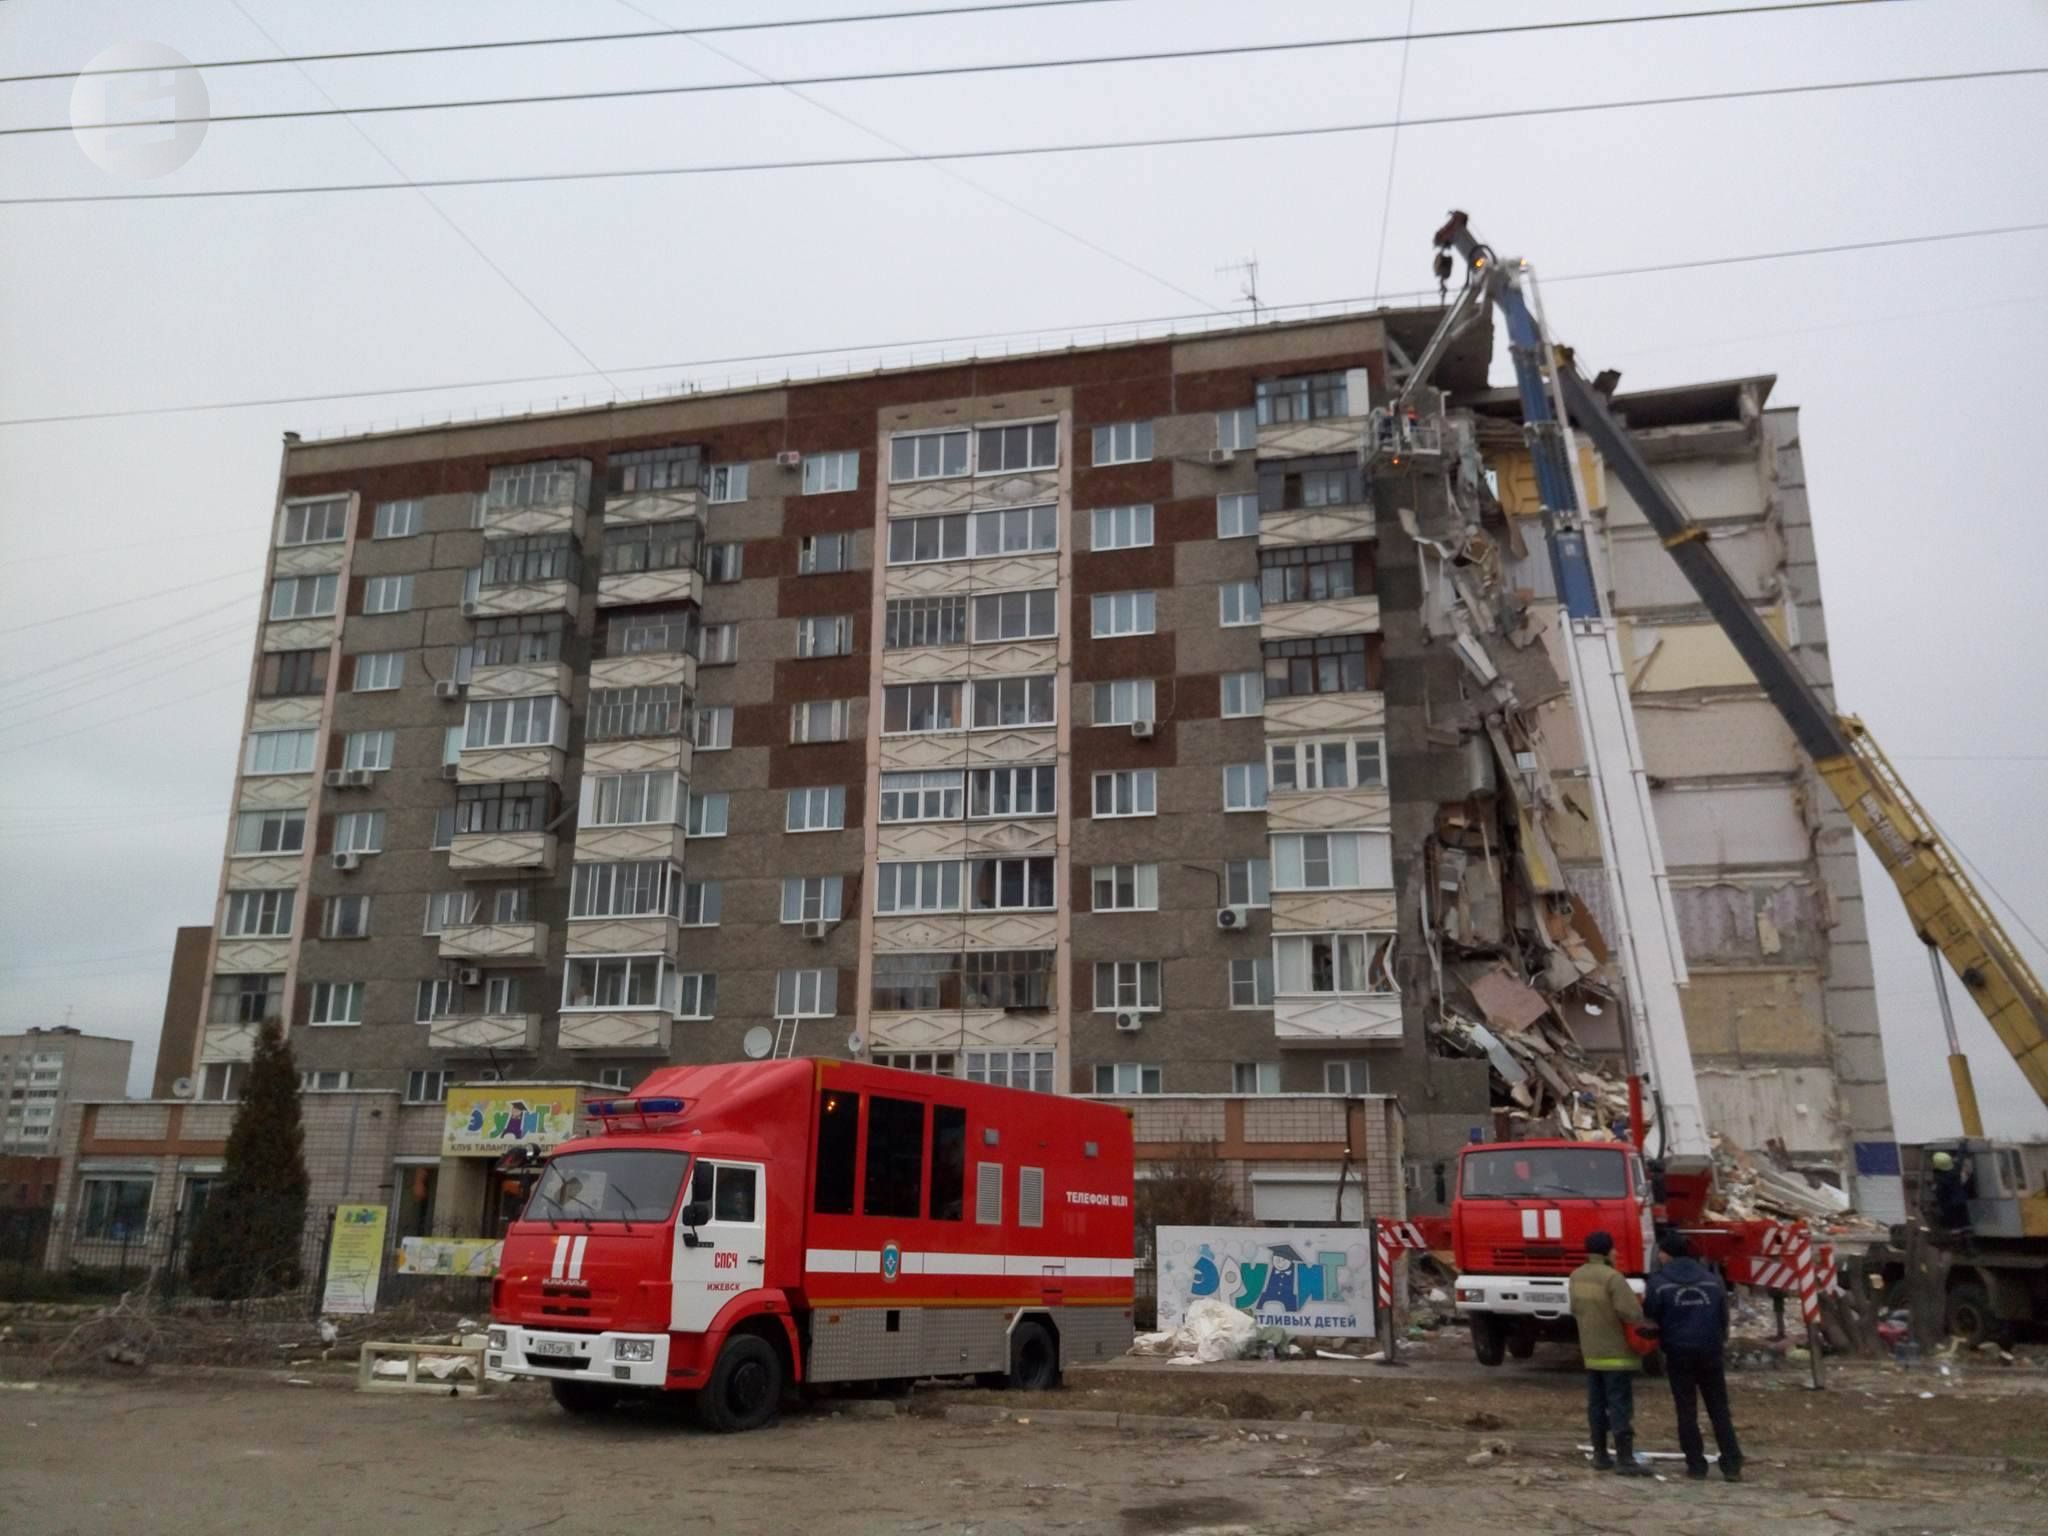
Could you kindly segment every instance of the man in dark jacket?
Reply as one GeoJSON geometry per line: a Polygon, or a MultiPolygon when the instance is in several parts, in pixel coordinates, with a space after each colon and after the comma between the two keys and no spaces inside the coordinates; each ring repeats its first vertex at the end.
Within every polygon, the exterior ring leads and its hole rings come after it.
{"type": "Polygon", "coordinates": [[[1648,1468],[1636,1460],[1633,1445],[1633,1380],[1642,1367],[1627,1338],[1627,1325],[1642,1322],[1643,1311],[1627,1280],[1612,1264],[1613,1239],[1606,1231],[1593,1231],[1586,1238],[1587,1261],[1572,1272],[1568,1282],[1569,1303],[1577,1328],[1588,1384],[1588,1417],[1596,1468],[1628,1476],[1650,1476],[1648,1468]],[[1614,1435],[1615,1456],[1608,1456],[1609,1431],[1614,1435]]]}
{"type": "Polygon", "coordinates": [[[1692,1256],[1683,1234],[1672,1230],[1657,1243],[1665,1260],[1648,1279],[1644,1305],[1646,1316],[1657,1324],[1677,1418],[1677,1431],[1689,1478],[1705,1479],[1708,1469],[1697,1417],[1698,1400],[1703,1398],[1719,1452],[1722,1475],[1729,1482],[1740,1482],[1743,1458],[1730,1413],[1723,1352],[1729,1327],[1729,1301],[1726,1286],[1716,1274],[1692,1256]]]}

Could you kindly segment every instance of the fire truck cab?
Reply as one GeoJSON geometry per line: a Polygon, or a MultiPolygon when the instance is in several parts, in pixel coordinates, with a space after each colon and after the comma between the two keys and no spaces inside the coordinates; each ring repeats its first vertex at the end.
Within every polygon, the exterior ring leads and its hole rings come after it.
{"type": "Polygon", "coordinates": [[[551,1156],[523,1216],[508,1229],[493,1297],[488,1366],[549,1383],[567,1411],[601,1411],[634,1392],[691,1392],[702,1422],[721,1432],[756,1427],[772,1418],[789,1386],[971,1373],[1030,1388],[1053,1386],[1068,1363],[1122,1354],[1132,1338],[1133,1166],[1130,1118],[1119,1108],[849,1062],[797,1059],[658,1069],[629,1097],[585,1105],[599,1133],[563,1143],[551,1156]]]}

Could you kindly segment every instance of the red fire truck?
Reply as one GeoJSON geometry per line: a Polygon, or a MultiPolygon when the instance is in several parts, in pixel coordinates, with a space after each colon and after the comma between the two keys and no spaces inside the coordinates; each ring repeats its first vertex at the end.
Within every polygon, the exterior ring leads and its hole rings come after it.
{"type": "Polygon", "coordinates": [[[628,1097],[584,1106],[598,1133],[565,1143],[552,1154],[522,1217],[509,1228],[494,1290],[487,1356],[492,1369],[547,1381],[567,1411],[601,1411],[634,1391],[687,1391],[708,1428],[733,1432],[767,1423],[790,1385],[971,1374],[1025,1388],[1051,1387],[1069,1363],[1121,1355],[1132,1340],[1133,1158],[1130,1118],[1119,1108],[848,1062],[798,1059],[658,1069],[628,1097]]]}

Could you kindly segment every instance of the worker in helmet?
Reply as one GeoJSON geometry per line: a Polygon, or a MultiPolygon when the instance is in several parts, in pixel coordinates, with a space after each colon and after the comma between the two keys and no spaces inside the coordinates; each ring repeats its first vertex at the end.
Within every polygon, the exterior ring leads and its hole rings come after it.
{"type": "Polygon", "coordinates": [[[1633,1428],[1633,1381],[1642,1364],[1630,1344],[1626,1325],[1643,1323],[1645,1313],[1627,1280],[1612,1264],[1614,1241],[1608,1232],[1596,1230],[1586,1237],[1587,1261],[1572,1272],[1567,1287],[1587,1376],[1589,1425],[1597,1470],[1614,1470],[1624,1476],[1650,1476],[1649,1469],[1635,1458],[1633,1428]],[[1613,1436],[1614,1454],[1608,1452],[1610,1430],[1613,1436]]]}
{"type": "Polygon", "coordinates": [[[1969,1227],[1967,1174],[1953,1153],[1941,1149],[1932,1155],[1932,1203],[1937,1225],[1950,1232],[1961,1232],[1969,1227]]]}

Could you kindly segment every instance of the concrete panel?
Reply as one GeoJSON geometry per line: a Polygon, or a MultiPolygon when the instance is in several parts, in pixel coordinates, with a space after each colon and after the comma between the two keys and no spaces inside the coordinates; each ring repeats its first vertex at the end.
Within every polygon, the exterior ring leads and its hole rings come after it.
{"type": "MultiPolygon", "coordinates": [[[[1610,573],[1617,610],[1700,605],[1697,593],[1654,532],[1646,528],[1638,530],[1617,530],[1608,542],[1610,573]]],[[[1743,595],[1753,600],[1776,596],[1785,555],[1781,542],[1767,525],[1758,524],[1721,529],[1710,535],[1710,549],[1735,580],[1743,595]]]]}
{"type": "Polygon", "coordinates": [[[1815,1061],[1827,1058],[1828,1044],[1823,1020],[1820,977],[1815,972],[1723,972],[1695,969],[1682,996],[1687,1027],[1695,1052],[1702,1056],[1737,1056],[1750,1064],[1761,1058],[1815,1061]]]}
{"type": "Polygon", "coordinates": [[[1052,816],[1038,818],[970,821],[966,826],[966,852],[982,854],[1018,854],[1032,852],[1052,853],[1056,850],[1058,823],[1052,816]]]}
{"type": "Polygon", "coordinates": [[[1178,374],[1239,368],[1272,366],[1275,372],[1286,373],[1284,365],[1301,359],[1320,359],[1352,353],[1367,354],[1384,350],[1383,323],[1375,318],[1361,318],[1349,321],[1260,326],[1217,338],[1181,340],[1172,344],[1172,369],[1178,374]]]}
{"type": "Polygon", "coordinates": [[[1353,508],[1313,509],[1263,513],[1258,526],[1258,543],[1262,547],[1314,544],[1368,542],[1377,538],[1376,516],[1369,505],[1353,508]]]}
{"type": "Polygon", "coordinates": [[[464,784],[507,782],[522,782],[545,779],[558,783],[562,780],[566,755],[559,747],[536,747],[463,749],[458,762],[459,781],[464,784]]]}
{"type": "MultiPolygon", "coordinates": [[[[1718,625],[1708,622],[1681,624],[1657,624],[1622,620],[1622,653],[1630,662],[1632,692],[1647,693],[1688,689],[1756,687],[1755,678],[1718,625]]],[[[1782,642],[1786,637],[1783,613],[1774,609],[1762,615],[1767,628],[1782,642]]]]}
{"type": "MultiPolygon", "coordinates": [[[[1704,883],[1675,882],[1672,891],[1686,957],[1693,965],[1818,968],[1830,951],[1827,902],[1820,888],[1808,881],[1760,879],[1749,883],[1731,878],[1704,883]]],[[[1596,866],[1581,866],[1568,871],[1573,893],[1605,931],[1609,931],[1605,880],[1596,866]]]]}
{"type": "Polygon", "coordinates": [[[1336,829],[1386,829],[1389,824],[1389,794],[1382,790],[1319,791],[1274,793],[1268,797],[1268,828],[1274,832],[1331,830],[1336,829]]]}
{"type": "Polygon", "coordinates": [[[666,770],[678,772],[688,779],[693,767],[694,753],[692,745],[685,737],[639,738],[590,744],[583,750],[585,774],[617,774],[666,770]]]}
{"type": "Polygon", "coordinates": [[[674,1016],[660,1011],[585,1012],[565,1010],[560,1017],[558,1028],[559,1044],[563,1050],[602,1052],[669,1052],[674,1016]]]}
{"type": "Polygon", "coordinates": [[[1258,430],[1257,458],[1262,462],[1281,458],[1356,453],[1362,448],[1365,438],[1366,418],[1362,415],[1260,426],[1258,430]]]}
{"type": "Polygon", "coordinates": [[[229,885],[237,888],[268,889],[294,886],[302,877],[303,867],[299,856],[293,855],[282,857],[231,857],[227,865],[227,880],[229,885]]]}
{"type": "Polygon", "coordinates": [[[1278,998],[1274,1010],[1275,1039],[1282,1045],[1323,1045],[1335,1042],[1399,1041],[1402,1037],[1401,1005],[1398,997],[1309,998],[1278,998]]]}
{"type": "MultiPolygon", "coordinates": [[[[1696,523],[1760,518],[1765,512],[1768,490],[1762,457],[1753,453],[1738,458],[1665,461],[1658,466],[1657,475],[1696,523]]],[[[1646,525],[1648,520],[1618,478],[1610,477],[1607,494],[1607,520],[1615,526],[1646,525]]]]}
{"type": "Polygon", "coordinates": [[[567,662],[513,664],[475,668],[469,684],[468,696],[473,699],[487,699],[550,695],[568,696],[571,690],[572,672],[567,662]]]}
{"type": "Polygon", "coordinates": [[[279,576],[339,573],[343,565],[346,545],[342,543],[323,544],[287,547],[277,551],[274,564],[274,575],[279,576]]]}
{"type": "Polygon", "coordinates": [[[537,869],[552,875],[556,862],[558,838],[550,832],[458,834],[453,840],[448,862],[452,870],[472,876],[488,877],[512,870],[537,869]]]}
{"type": "Polygon", "coordinates": [[[884,651],[882,680],[886,683],[929,681],[953,678],[1038,674],[1054,671],[1058,662],[1056,640],[1021,642],[1005,642],[975,646],[953,646],[884,651]]]}
{"type": "Polygon", "coordinates": [[[446,1016],[429,1022],[429,1048],[455,1055],[490,1055],[495,1052],[529,1054],[538,1049],[540,1014],[479,1014],[446,1016]]]}
{"type": "Polygon", "coordinates": [[[607,500],[603,520],[609,525],[701,519],[706,507],[705,493],[698,489],[638,493],[607,500]]]}
{"type": "Polygon", "coordinates": [[[1833,1074],[1823,1067],[1795,1067],[1744,1069],[1704,1066],[1697,1070],[1705,1120],[1739,1147],[1760,1150],[1771,1138],[1781,1138],[1792,1152],[1837,1152],[1841,1133],[1836,1120],[1836,1086],[1833,1074]]]}
{"type": "Polygon", "coordinates": [[[1674,869],[1703,867],[1799,865],[1809,857],[1811,837],[1800,794],[1793,784],[1773,783],[1653,791],[1653,806],[1668,866],[1674,869]]]}
{"type": "Polygon", "coordinates": [[[1396,899],[1394,891],[1272,892],[1272,925],[1275,932],[1313,933],[1335,931],[1392,930],[1396,921],[1396,899]]]}
{"type": "Polygon", "coordinates": [[[981,1048],[1049,1047],[1058,1040],[1059,1018],[1051,1009],[1041,1012],[1011,1012],[1003,1010],[966,1010],[955,1012],[872,1013],[868,1022],[870,1050],[951,1050],[981,1048]]]}
{"type": "Polygon", "coordinates": [[[549,927],[540,923],[475,923],[448,926],[441,934],[439,950],[441,959],[473,962],[546,959],[549,927]]]}
{"type": "Polygon", "coordinates": [[[1349,598],[1315,602],[1291,603],[1264,608],[1261,618],[1261,637],[1269,641],[1378,631],[1380,624],[1379,597],[1367,594],[1349,598]]]}
{"type": "Polygon", "coordinates": [[[682,654],[640,654],[594,660],[589,667],[590,685],[592,689],[650,686],[679,686],[687,693],[695,692],[697,683],[697,658],[682,654]]]}
{"type": "Polygon", "coordinates": [[[1263,714],[1269,735],[1328,734],[1383,730],[1385,723],[1385,698],[1380,692],[1357,692],[1266,699],[1263,714]]]}
{"type": "Polygon", "coordinates": [[[213,970],[217,973],[252,973],[284,971],[287,967],[291,942],[289,938],[266,938],[262,939],[222,939],[217,945],[213,970]]]}
{"type": "Polygon", "coordinates": [[[684,860],[685,836],[681,826],[658,825],[582,828],[576,834],[573,857],[576,862],[623,861],[667,859],[680,864],[684,860]]]}
{"type": "Polygon", "coordinates": [[[965,822],[953,821],[882,825],[877,830],[877,859],[887,862],[899,862],[963,857],[967,851],[968,841],[965,822]]]}
{"type": "MultiPolygon", "coordinates": [[[[647,604],[702,603],[705,583],[700,572],[690,569],[663,570],[606,574],[600,577],[597,602],[600,607],[647,604]]],[[[497,589],[486,589],[484,596],[497,589]]]]}
{"type": "Polygon", "coordinates": [[[1058,583],[1059,556],[1052,554],[1034,554],[889,567],[884,571],[884,588],[886,597],[941,595],[979,591],[1022,590],[1055,587],[1058,583]]]}
{"type": "Polygon", "coordinates": [[[673,918],[650,917],[643,918],[572,919],[565,927],[568,953],[581,955],[660,954],[673,958],[677,955],[679,925],[673,918]]]}
{"type": "Polygon", "coordinates": [[[323,699],[317,696],[257,700],[253,705],[250,724],[252,729],[268,729],[319,724],[323,711],[323,699]]]}
{"type": "Polygon", "coordinates": [[[337,630],[337,620],[328,618],[294,620],[266,625],[263,632],[262,649],[267,652],[328,648],[334,641],[337,630]]]}
{"type": "Polygon", "coordinates": [[[308,775],[268,775],[241,779],[237,799],[237,809],[283,809],[304,807],[310,805],[315,777],[308,775]]]}
{"type": "Polygon", "coordinates": [[[551,612],[562,612],[572,614],[576,611],[578,592],[574,584],[566,580],[541,582],[517,583],[482,588],[474,602],[474,617],[513,616],[551,612]]]}

